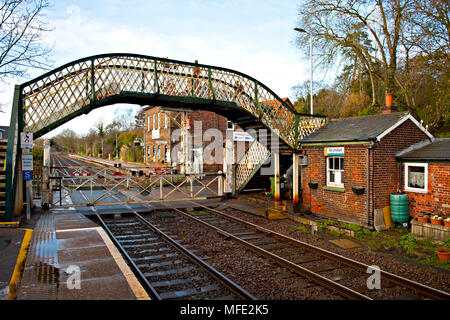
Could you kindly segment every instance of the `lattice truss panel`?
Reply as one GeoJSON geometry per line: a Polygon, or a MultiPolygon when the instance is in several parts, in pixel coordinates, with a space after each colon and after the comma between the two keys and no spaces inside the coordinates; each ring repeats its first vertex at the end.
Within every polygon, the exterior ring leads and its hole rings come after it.
{"type": "Polygon", "coordinates": [[[261,121],[295,150],[298,146],[298,141],[324,125],[327,118],[295,114],[286,104],[263,85],[245,75],[229,70],[149,57],[111,55],[91,58],[71,64],[31,83],[27,83],[22,89],[22,103],[24,110],[25,131],[37,132],[56,122],[100,100],[125,92],[137,94],[156,94],[180,97],[187,100],[191,98],[235,103],[261,121]]]}
{"type": "Polygon", "coordinates": [[[253,176],[266,161],[270,157],[271,153],[266,147],[266,146],[256,140],[254,142],[247,151],[236,167],[236,171],[235,172],[236,176],[235,180],[236,186],[236,192],[240,192],[250,180],[253,176]]]}

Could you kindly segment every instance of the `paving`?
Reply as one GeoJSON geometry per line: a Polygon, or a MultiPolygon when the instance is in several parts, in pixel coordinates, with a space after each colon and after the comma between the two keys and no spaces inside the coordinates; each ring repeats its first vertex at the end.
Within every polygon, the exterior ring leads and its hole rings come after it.
{"type": "MultiPolygon", "coordinates": [[[[38,209],[31,214],[36,220],[28,250],[21,280],[17,284],[17,293],[14,298],[18,300],[93,300],[97,299],[108,300],[140,300],[149,298],[103,229],[80,213],[73,210],[56,210],[42,211],[38,209]]],[[[1,251],[3,256],[4,251],[8,250],[8,259],[2,259],[1,272],[2,276],[1,280],[4,287],[13,272],[24,230],[16,229],[1,229],[0,234],[1,239],[8,239],[8,233],[12,242],[18,242],[13,246],[9,245],[1,251]]],[[[4,290],[3,299],[7,296],[4,290]]]]}

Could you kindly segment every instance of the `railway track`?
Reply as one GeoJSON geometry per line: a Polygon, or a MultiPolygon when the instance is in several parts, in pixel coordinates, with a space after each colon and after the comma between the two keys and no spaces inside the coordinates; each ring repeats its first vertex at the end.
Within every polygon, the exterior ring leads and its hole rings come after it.
{"type": "MultiPolygon", "coordinates": [[[[373,290],[369,289],[366,282],[370,274],[367,273],[369,266],[359,262],[261,227],[218,210],[192,202],[195,207],[201,208],[201,212],[182,210],[168,206],[174,215],[193,221],[199,226],[203,226],[215,231],[224,238],[238,243],[298,276],[311,280],[315,285],[325,288],[329,291],[346,299],[370,300],[375,299],[440,299],[449,300],[450,294],[381,270],[381,289],[373,290]]],[[[130,247],[122,246],[121,241],[140,241],[141,230],[147,229],[167,237],[166,230],[171,230],[178,221],[172,217],[167,219],[159,219],[158,225],[142,227],[145,223],[142,217],[129,206],[125,205],[128,210],[134,212],[134,222],[124,222],[120,220],[110,220],[106,223],[102,222],[110,234],[114,239],[114,232],[122,232],[120,224],[124,224],[124,229],[139,224],[142,229],[128,230],[129,236],[123,234],[114,240],[119,248],[130,261],[134,259],[141,261],[139,256],[144,254],[140,250],[130,251],[130,247]],[[135,254],[138,258],[133,258],[135,254]]],[[[150,282],[148,290],[157,297],[159,293],[156,289],[151,289],[151,283],[159,281],[145,279],[145,274],[136,266],[136,273],[141,274],[142,282],[150,282]]],[[[60,166],[66,166],[74,163],[79,166],[84,164],[78,161],[57,157],[60,166]]],[[[180,287],[183,279],[173,279],[173,284],[178,283],[180,287]]],[[[244,295],[237,294],[235,297],[249,299],[244,295]]],[[[149,214],[145,218],[150,221],[153,215],[149,214]]],[[[116,193],[115,197],[123,198],[124,196],[116,193]]],[[[170,297],[171,292],[161,297],[170,297]]],[[[193,288],[184,290],[188,293],[193,288]]],[[[88,170],[96,171],[86,166],[88,170]]],[[[143,205],[152,211],[151,207],[143,205]]],[[[64,174],[71,174],[67,170],[64,174]]],[[[97,215],[100,222],[101,217],[97,215]]]]}
{"type": "Polygon", "coordinates": [[[97,217],[103,227],[129,262],[152,297],[159,300],[176,299],[246,299],[255,300],[253,296],[202,260],[193,253],[181,245],[174,239],[135,213],[136,214],[118,219],[97,217]]]}
{"type": "MultiPolygon", "coordinates": [[[[450,294],[402,277],[380,270],[381,288],[376,290],[368,289],[367,280],[371,274],[367,273],[369,266],[348,258],[267,229],[211,208],[196,204],[203,209],[199,212],[182,210],[175,208],[170,208],[174,213],[215,231],[227,239],[235,241],[258,254],[271,260],[297,274],[310,279],[314,282],[349,299],[362,299],[366,300],[379,299],[429,299],[450,300],[450,294]]],[[[170,224],[169,220],[163,224],[170,231],[170,224]]]]}

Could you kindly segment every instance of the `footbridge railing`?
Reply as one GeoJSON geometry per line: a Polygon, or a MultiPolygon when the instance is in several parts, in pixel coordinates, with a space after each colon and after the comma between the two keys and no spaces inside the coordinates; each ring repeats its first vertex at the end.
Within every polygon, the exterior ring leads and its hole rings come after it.
{"type": "MultiPolygon", "coordinates": [[[[238,71],[224,68],[163,58],[124,53],[99,55],[83,58],[66,64],[30,81],[17,86],[14,97],[10,136],[13,140],[23,131],[32,132],[35,139],[81,114],[86,114],[95,108],[120,102],[144,105],[168,105],[174,107],[189,107],[217,112],[229,118],[238,115],[248,115],[274,133],[293,150],[298,150],[300,140],[324,125],[327,121],[325,116],[299,114],[292,109],[269,88],[255,79],[238,71]]],[[[7,161],[7,171],[11,188],[7,189],[7,215],[11,216],[18,206],[13,203],[18,196],[11,194],[21,180],[21,170],[16,164],[20,152],[16,142],[8,142],[7,161]]],[[[249,177],[242,177],[243,181],[247,181],[249,177]]]]}

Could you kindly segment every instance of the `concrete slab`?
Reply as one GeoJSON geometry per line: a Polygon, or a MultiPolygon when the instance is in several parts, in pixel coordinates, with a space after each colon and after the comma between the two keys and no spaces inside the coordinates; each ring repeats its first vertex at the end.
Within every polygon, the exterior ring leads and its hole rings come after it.
{"type": "Polygon", "coordinates": [[[337,239],[333,240],[328,240],[332,243],[344,249],[348,249],[358,247],[360,247],[361,246],[357,243],[347,239],[337,239]]]}
{"type": "Polygon", "coordinates": [[[71,300],[75,299],[92,300],[106,300],[110,299],[123,300],[150,299],[103,229],[80,213],[74,210],[44,212],[37,223],[31,242],[27,262],[22,280],[19,286],[18,295],[18,300],[71,300]],[[79,286],[74,286],[74,280],[79,280],[79,286]]]}

